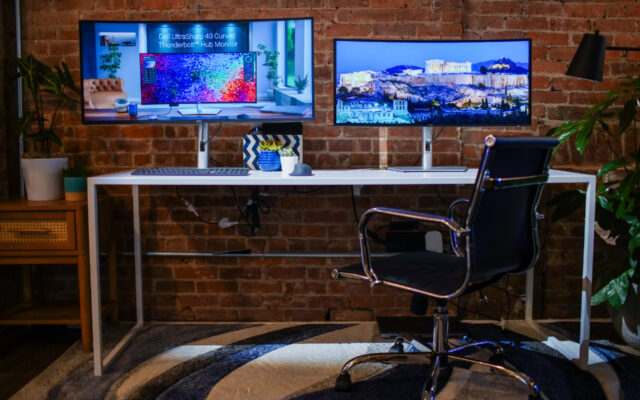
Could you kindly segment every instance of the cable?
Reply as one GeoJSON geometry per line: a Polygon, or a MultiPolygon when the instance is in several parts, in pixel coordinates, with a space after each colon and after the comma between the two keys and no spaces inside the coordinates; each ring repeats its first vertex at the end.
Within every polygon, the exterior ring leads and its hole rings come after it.
{"type": "Polygon", "coordinates": [[[328,188],[326,186],[322,186],[316,189],[312,189],[307,191],[299,190],[297,186],[295,186],[294,189],[295,193],[302,194],[306,194],[319,192],[326,189],[328,188]]]}
{"type": "Polygon", "coordinates": [[[358,224],[360,220],[360,218],[357,212],[357,208],[356,206],[354,190],[353,186],[350,186],[351,196],[352,207],[356,224],[358,224]]]}
{"type": "Polygon", "coordinates": [[[223,164],[222,164],[213,158],[211,157],[210,156],[209,161],[210,163],[214,164],[219,167],[223,167],[223,164]]]}
{"type": "MultiPolygon", "coordinates": [[[[195,208],[192,203],[187,200],[180,194],[178,186],[175,187],[177,197],[181,200],[183,201],[187,208],[187,210],[194,214],[199,221],[203,223],[214,225],[220,225],[222,221],[211,221],[203,219],[195,208]]],[[[228,223],[228,218],[227,221],[228,223]]]]}

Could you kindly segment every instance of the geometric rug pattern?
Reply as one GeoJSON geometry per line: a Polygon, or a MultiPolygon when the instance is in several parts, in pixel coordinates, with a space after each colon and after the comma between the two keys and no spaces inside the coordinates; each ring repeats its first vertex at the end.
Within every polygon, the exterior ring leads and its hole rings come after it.
{"type": "MultiPolygon", "coordinates": [[[[341,367],[348,359],[364,353],[389,351],[389,340],[382,340],[374,322],[338,323],[293,323],[259,323],[147,324],[100,378],[94,376],[91,354],[84,353],[78,342],[37,377],[15,394],[11,399],[118,399],[196,400],[269,399],[313,400],[336,399],[419,399],[427,375],[427,367],[415,365],[391,366],[376,364],[361,364],[351,370],[352,388],[350,393],[336,392],[333,387],[341,367]]],[[[494,324],[465,324],[465,330],[473,340],[493,339],[500,342],[504,348],[506,365],[525,373],[537,383],[544,399],[640,399],[640,357],[631,350],[603,341],[592,341],[589,372],[580,369],[565,355],[576,343],[552,338],[537,340],[522,332],[504,330],[494,324]]],[[[477,367],[455,368],[436,398],[440,400],[465,399],[527,399],[528,389],[515,379],[477,367]]],[[[113,346],[127,328],[120,326],[105,332],[105,347],[113,346]]],[[[466,354],[472,358],[487,359],[491,353],[485,350],[466,354]]],[[[405,351],[415,351],[406,345],[405,351]]]]}

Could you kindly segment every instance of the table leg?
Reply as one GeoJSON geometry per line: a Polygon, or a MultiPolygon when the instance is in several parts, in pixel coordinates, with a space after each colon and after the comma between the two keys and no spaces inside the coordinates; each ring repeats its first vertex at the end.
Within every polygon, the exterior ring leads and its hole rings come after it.
{"type": "Polygon", "coordinates": [[[97,190],[96,186],[89,177],[88,182],[88,225],[89,247],[90,280],[91,292],[91,308],[93,341],[94,363],[94,374],[98,376],[102,375],[102,344],[101,307],[99,262],[98,245],[99,241],[98,234],[98,213],[97,190]]]}
{"type": "Polygon", "coordinates": [[[589,176],[587,187],[585,203],[585,214],[584,233],[583,256],[582,287],[581,303],[580,326],[579,360],[578,364],[583,370],[588,368],[589,343],[590,333],[591,307],[592,283],[594,233],[595,223],[596,180],[595,176],[589,176]]]}
{"type": "Polygon", "coordinates": [[[134,238],[134,255],[135,269],[134,267],[135,279],[136,305],[137,324],[144,324],[143,307],[142,279],[141,242],[140,215],[139,192],[139,186],[136,185],[132,186],[133,204],[133,216],[134,238]]]}

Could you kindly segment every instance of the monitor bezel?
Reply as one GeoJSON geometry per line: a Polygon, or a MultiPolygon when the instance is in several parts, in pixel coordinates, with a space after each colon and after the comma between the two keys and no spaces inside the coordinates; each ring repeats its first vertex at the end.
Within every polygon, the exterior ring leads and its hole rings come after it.
{"type": "Polygon", "coordinates": [[[470,128],[475,127],[520,127],[532,125],[532,64],[532,41],[530,38],[520,39],[480,39],[476,40],[452,39],[407,40],[395,39],[366,39],[334,38],[333,53],[333,87],[332,91],[333,113],[333,126],[356,127],[464,127],[470,128]],[[479,125],[475,124],[438,124],[414,123],[410,124],[392,123],[388,124],[376,123],[353,123],[337,122],[337,46],[337,42],[384,42],[413,43],[463,43],[480,42],[484,43],[497,42],[529,42],[529,67],[528,71],[529,83],[528,93],[529,99],[529,107],[528,120],[520,124],[496,124],[490,123],[479,125]]]}
{"type": "Polygon", "coordinates": [[[310,16],[304,17],[268,18],[244,19],[222,19],[210,20],[206,19],[194,20],[110,20],[82,19],[78,20],[78,36],[79,56],[80,88],[82,92],[81,102],[82,125],[124,125],[147,124],[192,124],[196,122],[234,124],[250,124],[292,122],[311,122],[315,121],[316,115],[315,65],[314,38],[314,17],[310,16]],[[300,20],[310,20],[311,26],[311,44],[312,70],[313,78],[310,83],[312,100],[311,105],[311,116],[307,117],[292,115],[290,117],[266,118],[234,119],[224,119],[215,117],[199,116],[196,118],[189,118],[172,120],[162,119],[130,120],[86,120],[85,115],[83,81],[84,83],[83,67],[83,51],[81,43],[82,37],[81,35],[83,23],[129,23],[133,24],[148,23],[193,23],[256,22],[281,21],[298,21],[300,20]]]}

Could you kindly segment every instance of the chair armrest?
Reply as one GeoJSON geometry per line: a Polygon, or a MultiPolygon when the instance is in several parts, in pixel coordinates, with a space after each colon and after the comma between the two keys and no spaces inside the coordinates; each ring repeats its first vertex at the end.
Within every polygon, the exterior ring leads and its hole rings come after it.
{"type": "Polygon", "coordinates": [[[440,216],[412,211],[398,209],[379,207],[375,207],[366,211],[360,219],[358,227],[358,237],[360,242],[361,258],[364,271],[373,286],[381,283],[371,265],[369,244],[366,232],[369,221],[375,215],[382,214],[400,217],[415,220],[440,224],[445,226],[456,235],[467,233],[468,229],[462,227],[452,219],[440,216]]]}
{"type": "MultiPolygon", "coordinates": [[[[448,215],[451,220],[455,220],[455,211],[458,206],[462,204],[466,204],[468,208],[470,200],[466,198],[461,198],[452,202],[449,207],[448,215]]],[[[452,230],[450,233],[450,244],[456,255],[460,256],[464,256],[464,251],[458,246],[457,235],[452,230]]]]}

